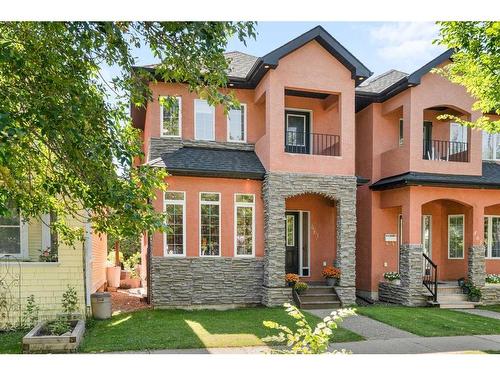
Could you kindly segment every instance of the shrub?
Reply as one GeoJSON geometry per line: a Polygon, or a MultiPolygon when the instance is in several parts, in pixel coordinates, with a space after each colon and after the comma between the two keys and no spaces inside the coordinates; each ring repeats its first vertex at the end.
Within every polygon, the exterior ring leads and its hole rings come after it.
{"type": "Polygon", "coordinates": [[[400,278],[400,274],[397,272],[387,272],[383,274],[384,279],[391,281],[394,280],[399,280],[400,278]]]}
{"type": "Polygon", "coordinates": [[[323,268],[322,275],[325,278],[332,278],[339,279],[341,274],[340,268],[339,270],[338,268],[331,266],[327,266],[323,268]]]}
{"type": "Polygon", "coordinates": [[[486,277],[486,281],[487,283],[500,284],[500,274],[488,274],[486,277]]]}
{"type": "Polygon", "coordinates": [[[132,254],[129,258],[124,261],[124,268],[130,272],[131,278],[138,278],[139,276],[135,270],[136,266],[140,264],[141,262],[141,254],[142,253],[139,252],[132,254]]]}
{"type": "Polygon", "coordinates": [[[36,304],[34,295],[32,294],[27,297],[27,303],[22,315],[22,327],[26,329],[30,329],[34,327],[38,323],[39,317],[39,306],[36,304]]]}
{"type": "Polygon", "coordinates": [[[299,275],[292,273],[287,273],[285,276],[285,281],[288,283],[296,284],[299,280],[299,275]]]}
{"type": "Polygon", "coordinates": [[[63,293],[62,302],[63,311],[67,314],[70,315],[74,314],[78,309],[78,298],[76,290],[74,287],[68,285],[68,286],[65,292],[63,293]]]}
{"type": "Polygon", "coordinates": [[[282,344],[286,343],[287,349],[272,349],[270,353],[277,354],[321,354],[327,351],[330,338],[333,334],[333,330],[338,327],[337,323],[341,322],[347,316],[355,315],[355,311],[351,309],[343,309],[331,312],[329,316],[325,317],[322,322],[318,323],[314,329],[309,324],[298,308],[286,302],[284,306],[288,315],[295,319],[296,330],[272,321],[264,321],[263,324],[267,328],[279,330],[279,335],[265,337],[262,341],[269,342],[274,342],[282,344]]]}
{"type": "Polygon", "coordinates": [[[293,287],[296,292],[300,294],[302,292],[308,289],[308,287],[307,283],[303,282],[298,282],[296,283],[295,283],[294,287],[293,287]]]}
{"type": "Polygon", "coordinates": [[[471,284],[469,287],[468,295],[469,299],[473,300],[476,299],[480,299],[482,295],[481,289],[471,284]]]}

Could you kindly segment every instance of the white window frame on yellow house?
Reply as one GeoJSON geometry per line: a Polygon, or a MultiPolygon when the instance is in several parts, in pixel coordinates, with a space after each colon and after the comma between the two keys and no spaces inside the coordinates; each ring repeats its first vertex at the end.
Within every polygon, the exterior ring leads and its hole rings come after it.
{"type": "Polygon", "coordinates": [[[29,257],[28,246],[28,228],[29,224],[23,219],[22,215],[19,215],[19,224],[13,225],[15,224],[0,224],[0,227],[8,227],[12,228],[19,227],[20,244],[19,253],[14,254],[4,253],[3,254],[1,244],[2,240],[0,237],[0,260],[3,258],[14,258],[22,260],[22,259],[26,259],[29,257]]]}

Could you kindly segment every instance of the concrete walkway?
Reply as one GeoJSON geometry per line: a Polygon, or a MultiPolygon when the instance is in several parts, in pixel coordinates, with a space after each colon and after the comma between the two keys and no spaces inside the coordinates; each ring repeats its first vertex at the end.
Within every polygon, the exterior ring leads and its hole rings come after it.
{"type": "Polygon", "coordinates": [[[485,335],[481,336],[464,336],[442,337],[420,337],[399,339],[381,340],[371,340],[359,342],[345,343],[340,343],[331,345],[331,349],[338,350],[345,349],[350,351],[355,354],[413,354],[436,353],[449,353],[471,351],[500,350],[500,335],[485,335]]]}
{"type": "Polygon", "coordinates": [[[500,313],[493,311],[477,309],[456,309],[456,311],[458,311],[471,314],[489,318],[500,319],[500,313]]]}
{"type": "MultiPolygon", "coordinates": [[[[361,315],[357,315],[346,318],[340,325],[342,327],[363,336],[367,340],[381,340],[401,338],[414,338],[418,336],[383,323],[361,315]]],[[[308,312],[321,318],[322,319],[331,313],[331,310],[307,310],[308,312]]]]}
{"type": "MultiPolygon", "coordinates": [[[[330,345],[330,351],[346,349],[354,354],[411,354],[446,353],[475,352],[480,351],[493,350],[500,351],[500,335],[484,335],[480,336],[427,337],[397,338],[391,339],[373,340],[345,343],[338,343],[330,345]]],[[[211,348],[201,349],[181,349],[159,350],[136,352],[126,352],[122,354],[265,354],[271,352],[268,347],[257,346],[259,347],[211,348]]]]}

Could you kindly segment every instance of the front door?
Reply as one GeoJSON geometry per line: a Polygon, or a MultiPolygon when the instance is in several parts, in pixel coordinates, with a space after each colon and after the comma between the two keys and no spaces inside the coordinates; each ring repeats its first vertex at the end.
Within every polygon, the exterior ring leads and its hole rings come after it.
{"type": "Polygon", "coordinates": [[[286,273],[292,273],[299,274],[299,212],[286,212],[286,230],[285,247],[286,251],[285,260],[285,269],[286,273]]]}
{"type": "Polygon", "coordinates": [[[310,113],[305,111],[285,110],[285,152],[298,153],[308,154],[310,147],[310,113]]]}

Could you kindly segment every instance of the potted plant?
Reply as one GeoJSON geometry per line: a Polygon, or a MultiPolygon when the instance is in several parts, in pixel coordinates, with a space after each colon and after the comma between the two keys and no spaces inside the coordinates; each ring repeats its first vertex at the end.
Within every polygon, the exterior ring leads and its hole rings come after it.
{"type": "Polygon", "coordinates": [[[500,284],[500,275],[498,274],[488,274],[485,279],[486,283],[491,284],[500,284]]]}
{"type": "Polygon", "coordinates": [[[481,298],[482,294],[481,289],[473,285],[472,284],[469,288],[468,297],[471,302],[479,302],[481,298]]]}
{"type": "Polygon", "coordinates": [[[123,254],[119,250],[119,242],[115,240],[115,248],[114,252],[110,252],[108,256],[108,265],[106,271],[107,281],[109,286],[113,288],[117,288],[120,286],[121,270],[121,263],[123,260],[123,254]]]}
{"type": "Polygon", "coordinates": [[[383,275],[384,279],[390,283],[393,284],[399,285],[400,283],[400,274],[397,272],[385,272],[383,275]]]}
{"type": "Polygon", "coordinates": [[[285,276],[285,281],[286,281],[288,286],[291,287],[292,287],[299,281],[299,277],[297,274],[291,273],[287,273],[285,276]]]}
{"type": "Polygon", "coordinates": [[[297,293],[297,294],[301,294],[308,289],[308,287],[307,283],[298,281],[300,282],[296,282],[293,288],[297,293]]]}
{"type": "Polygon", "coordinates": [[[332,266],[325,266],[322,272],[322,275],[325,279],[328,286],[332,286],[337,285],[340,278],[341,273],[340,269],[337,268],[332,266]]]}
{"type": "Polygon", "coordinates": [[[462,288],[462,292],[465,294],[469,294],[470,288],[474,285],[469,281],[465,281],[463,284],[462,288]]]}

